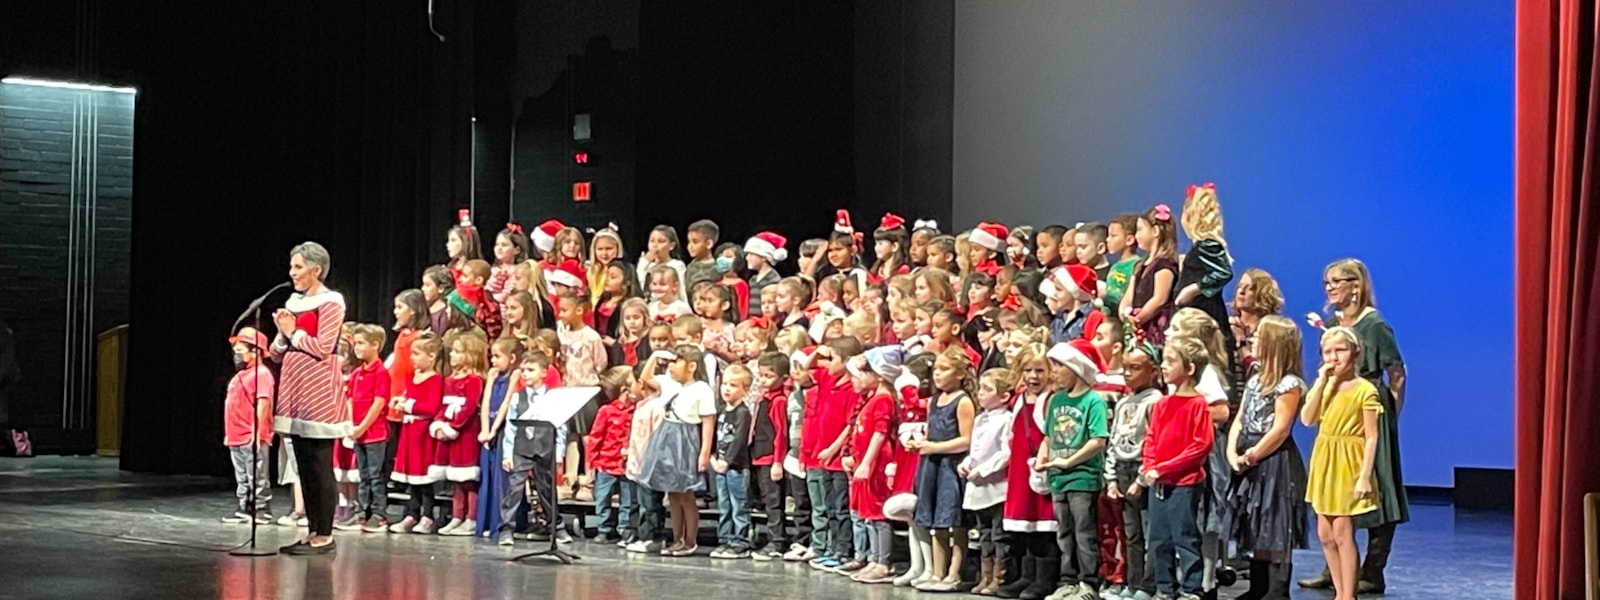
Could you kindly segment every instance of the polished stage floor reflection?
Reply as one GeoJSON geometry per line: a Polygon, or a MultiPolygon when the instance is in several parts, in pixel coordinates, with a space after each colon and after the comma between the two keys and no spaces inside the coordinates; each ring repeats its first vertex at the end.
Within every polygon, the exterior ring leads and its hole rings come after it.
{"type": "MultiPolygon", "coordinates": [[[[473,598],[542,598],[614,600],[664,600],[812,598],[909,599],[937,596],[883,586],[863,586],[795,564],[667,558],[626,554],[616,547],[578,542],[568,548],[584,558],[570,567],[536,559],[520,564],[505,561],[510,555],[534,549],[531,542],[520,542],[515,551],[470,538],[337,533],[340,547],[335,557],[233,557],[225,551],[246,539],[247,528],[217,521],[232,508],[231,482],[211,478],[143,475],[118,472],[115,459],[45,457],[31,460],[0,459],[0,585],[0,598],[306,598],[451,600],[473,598]]],[[[1399,529],[1386,599],[1510,599],[1511,515],[1457,511],[1448,506],[1417,505],[1413,522],[1399,529]]],[[[295,540],[295,530],[264,525],[259,542],[272,548],[295,540]]],[[[1299,577],[1321,566],[1319,550],[1297,553],[1299,577]]],[[[1294,598],[1331,598],[1333,594],[1296,590],[1294,598]]],[[[287,493],[280,492],[273,507],[281,511],[287,493]]]]}

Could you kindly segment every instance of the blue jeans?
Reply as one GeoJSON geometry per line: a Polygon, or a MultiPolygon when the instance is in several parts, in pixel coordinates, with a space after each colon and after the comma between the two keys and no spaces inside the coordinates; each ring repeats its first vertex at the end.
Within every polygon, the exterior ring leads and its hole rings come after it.
{"type": "Polygon", "coordinates": [[[727,546],[744,549],[749,547],[750,521],[748,502],[749,470],[729,468],[726,472],[717,474],[715,480],[719,512],[717,529],[719,542],[727,546]]]}
{"type": "Polygon", "coordinates": [[[631,516],[633,509],[635,490],[635,484],[621,477],[601,472],[594,472],[594,493],[595,511],[599,521],[598,529],[600,534],[625,532],[631,529],[631,516]],[[618,508],[613,508],[610,500],[614,492],[619,498],[618,508]]]}
{"type": "Polygon", "coordinates": [[[1176,597],[1179,593],[1200,594],[1202,586],[1202,569],[1201,538],[1197,520],[1197,511],[1204,486],[1179,487],[1158,485],[1146,492],[1149,497],[1149,526],[1146,532],[1157,592],[1176,597]]]}
{"type": "Polygon", "coordinates": [[[811,541],[811,548],[816,555],[823,556],[828,554],[830,547],[830,532],[828,526],[826,497],[823,483],[824,469],[807,469],[805,478],[807,493],[810,499],[811,513],[810,518],[813,527],[811,541]]]}
{"type": "Polygon", "coordinates": [[[865,562],[869,557],[870,544],[873,534],[872,525],[863,519],[857,511],[850,511],[854,552],[853,559],[865,562]]]}
{"type": "Polygon", "coordinates": [[[639,505],[639,521],[637,534],[638,540],[669,542],[672,538],[671,530],[667,526],[667,510],[664,505],[665,496],[663,492],[651,490],[636,482],[630,481],[635,490],[635,504],[639,505]]]}
{"type": "Polygon", "coordinates": [[[357,460],[359,473],[357,514],[361,514],[365,518],[376,516],[386,519],[387,501],[386,479],[384,473],[383,453],[386,447],[385,441],[368,444],[358,444],[355,453],[357,460]]]}

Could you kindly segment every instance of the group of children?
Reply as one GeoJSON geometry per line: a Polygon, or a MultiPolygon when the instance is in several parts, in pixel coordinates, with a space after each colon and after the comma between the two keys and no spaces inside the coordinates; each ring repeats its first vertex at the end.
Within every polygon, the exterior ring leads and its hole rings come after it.
{"type": "MultiPolygon", "coordinates": [[[[1250,598],[1287,598],[1291,550],[1307,547],[1307,502],[1316,513],[1340,600],[1354,597],[1350,516],[1373,509],[1373,421],[1382,410],[1372,384],[1356,374],[1362,344],[1348,327],[1331,327],[1322,336],[1323,363],[1309,391],[1301,378],[1301,335],[1269,274],[1250,269],[1229,304],[1222,289],[1234,279],[1214,185],[1190,186],[1180,216],[1165,205],[1100,223],[1013,229],[988,221],[961,235],[942,234],[935,223],[885,215],[871,235],[872,261],[844,210],[829,237],[799,243],[795,274],[783,276],[789,242],[776,232],[760,232],[742,244],[722,243],[718,225],[702,219],[686,228],[688,262],[680,261],[677,231],[658,225],[637,265],[625,262],[621,236],[609,228],[590,233],[549,220],[527,235],[514,223],[495,235],[491,260],[483,260],[477,230],[466,219],[447,233],[448,264],[428,268],[419,287],[395,296],[392,352],[383,359],[384,327],[349,326],[346,367],[353,431],[334,460],[344,491],[340,529],[489,537],[507,545],[524,529],[561,537],[560,514],[544,514],[526,496],[593,501],[601,540],[637,553],[697,556],[701,501],[718,507],[716,558],[799,562],[861,582],[1014,598],[1197,598],[1216,594],[1215,571],[1232,556],[1249,559],[1250,598]],[[601,392],[567,425],[535,431],[524,415],[553,389],[594,386],[601,392]],[[1290,434],[1295,416],[1321,429],[1308,471],[1290,434]],[[385,503],[387,481],[402,483],[410,497],[402,517],[391,523],[385,503]],[[896,571],[894,521],[905,523],[909,568],[896,571]],[[450,489],[451,509],[435,514],[434,495],[441,484],[450,489]],[[1186,255],[1176,252],[1180,228],[1192,243],[1186,255]],[[764,533],[752,526],[751,511],[765,512],[764,533]],[[558,465],[550,478],[540,471],[549,457],[558,465]],[[968,560],[972,533],[977,535],[977,560],[968,560]]],[[[229,390],[229,446],[247,448],[250,435],[235,436],[236,399],[257,395],[272,375],[255,364],[257,342],[234,338],[243,369],[229,390]]]]}

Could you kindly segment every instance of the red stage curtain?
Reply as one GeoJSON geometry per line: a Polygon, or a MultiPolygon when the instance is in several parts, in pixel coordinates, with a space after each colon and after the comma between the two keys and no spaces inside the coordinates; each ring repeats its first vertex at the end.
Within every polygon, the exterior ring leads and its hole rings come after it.
{"type": "Polygon", "coordinates": [[[1540,600],[1584,598],[1582,495],[1600,490],[1600,429],[1596,412],[1600,359],[1600,265],[1596,261],[1600,238],[1600,204],[1596,203],[1595,161],[1600,159],[1600,146],[1597,142],[1598,56],[1595,0],[1518,0],[1516,14],[1516,139],[1515,143],[1516,263],[1516,497],[1514,568],[1518,597],[1540,600]]]}

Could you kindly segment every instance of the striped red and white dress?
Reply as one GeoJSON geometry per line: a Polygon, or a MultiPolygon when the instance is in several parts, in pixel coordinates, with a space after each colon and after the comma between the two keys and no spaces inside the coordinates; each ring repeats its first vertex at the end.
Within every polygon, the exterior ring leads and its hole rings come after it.
{"type": "Polygon", "coordinates": [[[344,321],[345,305],[341,294],[330,290],[313,295],[293,294],[285,304],[285,308],[296,316],[296,331],[289,338],[280,333],[271,348],[271,355],[281,366],[277,401],[275,405],[274,431],[280,434],[316,439],[335,439],[348,436],[352,430],[348,403],[343,401],[342,380],[336,348],[344,321]]]}

